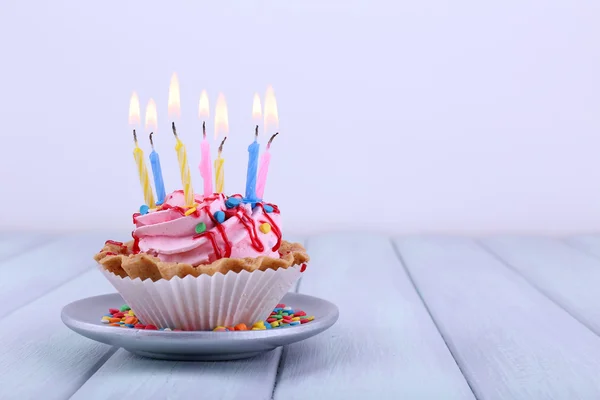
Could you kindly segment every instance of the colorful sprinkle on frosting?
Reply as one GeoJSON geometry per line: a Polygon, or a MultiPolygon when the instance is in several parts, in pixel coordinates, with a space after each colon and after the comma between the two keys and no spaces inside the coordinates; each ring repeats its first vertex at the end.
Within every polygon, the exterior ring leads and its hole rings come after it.
{"type": "Polygon", "coordinates": [[[219,223],[223,223],[225,220],[225,213],[222,211],[216,211],[214,214],[214,216],[215,220],[219,223]]]}
{"type": "Polygon", "coordinates": [[[151,209],[148,214],[135,213],[132,218],[136,227],[132,234],[134,241],[132,253],[148,252],[165,262],[176,262],[194,265],[209,263],[222,258],[269,257],[277,258],[281,243],[280,212],[276,205],[259,202],[255,204],[256,208],[252,209],[244,203],[243,197],[239,194],[228,197],[220,192],[208,197],[197,195],[196,202],[191,208],[186,205],[183,191],[178,190],[168,195],[163,205],[155,210],[151,209]],[[173,236],[172,232],[185,225],[191,237],[173,236]],[[205,225],[205,230],[200,230],[201,224],[196,232],[196,226],[202,221],[205,225]],[[270,227],[270,231],[266,225],[260,228],[266,222],[270,227]]]}
{"type": "Polygon", "coordinates": [[[198,234],[200,234],[206,231],[206,224],[203,222],[201,222],[197,224],[195,228],[195,232],[198,234]]]}
{"type": "Polygon", "coordinates": [[[268,223],[264,223],[260,225],[259,228],[262,233],[267,234],[271,231],[271,225],[268,223]]]}
{"type": "Polygon", "coordinates": [[[196,207],[192,207],[188,209],[184,212],[185,217],[186,216],[188,216],[192,214],[196,213],[197,210],[196,207]]]}
{"type": "Polygon", "coordinates": [[[242,200],[236,197],[229,197],[226,201],[225,203],[226,207],[230,209],[238,206],[241,204],[242,200]]]}

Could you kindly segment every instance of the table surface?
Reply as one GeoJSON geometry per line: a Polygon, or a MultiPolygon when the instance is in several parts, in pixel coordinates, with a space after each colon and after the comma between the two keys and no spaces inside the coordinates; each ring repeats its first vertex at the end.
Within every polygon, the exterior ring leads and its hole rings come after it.
{"type": "Polygon", "coordinates": [[[230,362],[173,362],[145,359],[77,335],[62,324],[59,313],[65,304],[86,297],[115,291],[99,273],[91,257],[107,238],[106,234],[52,235],[25,233],[0,233],[0,365],[0,399],[104,399],[111,398],[186,399],[485,399],[600,399],[600,235],[555,238],[522,236],[475,238],[443,236],[397,237],[369,234],[341,233],[287,238],[305,243],[311,257],[309,268],[293,290],[331,300],[340,308],[340,319],[333,328],[315,337],[250,359],[230,362]]]}

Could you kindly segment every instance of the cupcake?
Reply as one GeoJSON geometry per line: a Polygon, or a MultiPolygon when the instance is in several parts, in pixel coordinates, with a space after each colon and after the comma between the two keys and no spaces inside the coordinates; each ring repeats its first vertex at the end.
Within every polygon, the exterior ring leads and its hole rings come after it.
{"type": "Polygon", "coordinates": [[[206,197],[196,194],[194,207],[186,207],[183,190],[167,195],[162,205],[133,214],[133,240],[127,243],[108,240],[102,249],[94,257],[103,273],[143,323],[163,328],[190,330],[209,330],[219,326],[232,326],[242,323],[251,326],[255,322],[266,318],[305,270],[309,258],[302,244],[286,242],[281,236],[280,210],[276,205],[264,202],[248,203],[239,195],[228,196],[219,193],[206,197]]]}

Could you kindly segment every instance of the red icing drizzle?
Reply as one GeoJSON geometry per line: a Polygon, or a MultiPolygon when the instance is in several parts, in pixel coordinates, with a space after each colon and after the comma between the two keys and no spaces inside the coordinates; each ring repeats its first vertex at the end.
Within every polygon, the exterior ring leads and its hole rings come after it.
{"type": "Polygon", "coordinates": [[[264,251],[264,246],[258,237],[256,230],[256,226],[253,221],[251,217],[242,212],[242,213],[237,212],[235,215],[240,221],[244,226],[248,232],[253,246],[256,250],[260,252],[264,251]]]}
{"type": "MultiPolygon", "coordinates": [[[[161,206],[161,210],[165,210],[170,209],[174,210],[178,212],[183,216],[185,216],[185,211],[186,213],[187,209],[179,206],[174,206],[167,204],[165,204],[161,206]]],[[[196,209],[193,213],[189,214],[190,216],[199,217],[200,213],[200,210],[196,209]]]]}
{"type": "Polygon", "coordinates": [[[135,236],[135,232],[132,232],[132,236],[134,240],[133,247],[132,245],[132,250],[134,254],[138,254],[140,252],[139,243],[139,238],[135,236]]]}
{"type": "MultiPolygon", "coordinates": [[[[170,209],[174,210],[178,212],[183,216],[185,216],[185,212],[190,208],[188,207],[186,208],[178,206],[173,206],[169,204],[165,203],[158,209],[161,210],[165,210],[170,209]]],[[[220,195],[218,194],[212,194],[214,195],[204,198],[204,202],[205,201],[211,202],[216,200],[220,195]]],[[[197,208],[194,212],[189,215],[196,217],[196,218],[200,216],[200,209],[197,208]]],[[[184,191],[180,191],[178,192],[182,192],[184,191]]]]}
{"type": "MultiPolygon", "coordinates": [[[[217,242],[215,233],[211,231],[204,232],[193,237],[195,239],[205,237],[211,242],[215,255],[218,259],[231,256],[232,247],[224,228],[214,217],[210,211],[210,206],[208,205],[201,209],[196,209],[190,216],[199,217],[202,209],[207,214],[219,232],[224,242],[225,247],[224,253],[217,242]]],[[[259,252],[264,251],[264,246],[258,235],[255,224],[253,219],[243,211],[237,208],[223,210],[227,219],[236,216],[243,225],[247,231],[253,247],[259,252]]],[[[263,214],[271,226],[272,231],[277,236],[277,242],[271,251],[277,251],[281,244],[281,232],[272,219],[264,209],[263,203],[255,203],[262,208],[263,214]]],[[[164,204],[160,206],[159,210],[165,210],[172,209],[184,216],[187,209],[179,206],[173,206],[166,203],[167,199],[164,204]]],[[[136,254],[140,252],[139,245],[139,238],[135,237],[135,232],[131,232],[134,239],[133,250],[136,254]]],[[[211,196],[204,198],[204,201],[214,201],[222,195],[216,193],[211,196]]],[[[266,203],[273,208],[273,213],[279,214],[280,211],[277,205],[266,203]]],[[[142,214],[136,212],[133,216],[134,225],[137,217],[142,214]]],[[[243,198],[242,194],[235,194],[229,197],[243,198]]],[[[183,193],[183,190],[177,190],[178,193],[183,193]]],[[[119,242],[113,242],[113,244],[119,244],[119,242]]]]}
{"type": "MultiPolygon", "coordinates": [[[[186,207],[174,206],[167,203],[167,202],[172,196],[171,194],[168,199],[158,208],[159,211],[171,209],[176,211],[185,217],[185,212],[191,207],[186,207]]],[[[207,201],[210,202],[214,201],[222,195],[218,193],[214,193],[213,195],[203,198],[203,201],[207,201]]],[[[198,218],[200,215],[200,211],[201,210],[197,209],[189,215],[198,218]]],[[[178,190],[174,192],[180,193],[184,193],[184,190],[178,190]]]]}
{"type": "MultiPolygon", "coordinates": [[[[259,239],[254,220],[243,211],[236,207],[233,209],[228,209],[224,211],[227,218],[237,217],[246,229],[250,238],[252,246],[259,252],[264,252],[264,246],[261,240],[259,239]]],[[[221,235],[225,244],[225,254],[221,255],[221,249],[219,248],[213,232],[204,232],[193,237],[195,239],[207,236],[211,241],[217,258],[228,257],[231,255],[231,250],[232,246],[222,225],[218,223],[210,211],[210,207],[206,205],[203,209],[215,225],[221,235]]],[[[268,216],[263,207],[263,213],[271,225],[274,232],[277,238],[277,242],[272,250],[275,251],[280,247],[281,239],[281,234],[279,230],[275,225],[272,219],[268,216]]],[[[273,206],[273,212],[279,212],[277,207],[273,206]]]]}
{"type": "Polygon", "coordinates": [[[122,242],[110,240],[107,240],[105,243],[105,245],[109,245],[108,244],[119,246],[121,249],[121,251],[125,251],[127,250],[127,246],[125,246],[122,242]]]}
{"type": "MultiPolygon", "coordinates": [[[[196,235],[192,238],[196,239],[204,237],[207,237],[210,241],[213,247],[214,252],[217,258],[218,259],[223,258],[223,256],[216,240],[214,232],[210,231],[207,231],[196,235]]],[[[230,251],[230,246],[229,249],[230,251]]]]}
{"type": "Polygon", "coordinates": [[[106,252],[106,254],[104,255],[109,256],[113,256],[117,254],[113,252],[106,252]]]}
{"type": "Polygon", "coordinates": [[[216,238],[214,232],[208,231],[194,236],[193,238],[196,239],[204,237],[208,237],[212,244],[214,252],[218,260],[219,259],[225,257],[230,257],[231,255],[232,246],[229,240],[224,228],[214,217],[210,211],[210,206],[207,205],[202,209],[207,215],[211,220],[219,232],[224,242],[225,246],[224,255],[216,242],[216,238]]]}
{"type": "MultiPolygon", "coordinates": [[[[219,224],[210,212],[210,207],[206,205],[203,209],[207,212],[207,214],[216,225],[225,243],[225,254],[223,255],[217,243],[213,232],[207,232],[194,236],[194,239],[206,236],[208,237],[212,244],[217,258],[229,257],[231,254],[231,244],[228,239],[223,227],[219,224]]],[[[159,211],[172,209],[179,213],[181,216],[185,216],[186,211],[191,207],[172,206],[166,202],[172,198],[172,193],[158,209],[159,211]]],[[[132,248],[133,253],[137,255],[140,251],[139,244],[139,239],[135,234],[134,230],[132,234],[134,241],[132,248]]],[[[204,201],[212,202],[222,196],[220,193],[214,193],[213,195],[203,198],[204,201]]],[[[143,214],[139,213],[134,213],[132,217],[134,225],[137,225],[137,217],[143,214]]],[[[197,208],[194,212],[188,215],[198,218],[201,210],[197,208]]],[[[110,243],[121,246],[125,249],[128,248],[121,243],[109,240],[106,244],[110,243]]],[[[173,193],[179,193],[183,194],[184,190],[177,190],[173,193]]]]}
{"type": "Polygon", "coordinates": [[[210,207],[206,205],[203,209],[208,216],[219,231],[223,240],[225,244],[225,253],[224,257],[230,257],[231,255],[232,246],[230,241],[229,240],[224,228],[214,217],[210,211],[210,207]]]}
{"type": "MultiPolygon", "coordinates": [[[[280,211],[277,205],[269,203],[265,203],[268,205],[272,207],[273,209],[272,213],[280,214],[280,211]]],[[[264,204],[262,203],[257,203],[257,205],[260,205],[263,209],[264,212],[264,204]]]]}
{"type": "Polygon", "coordinates": [[[223,211],[225,214],[225,218],[226,220],[236,215],[237,213],[237,209],[233,208],[234,209],[227,209],[223,211]]]}
{"type": "MultiPolygon", "coordinates": [[[[272,249],[272,251],[277,251],[279,248],[281,244],[281,232],[274,222],[273,220],[264,209],[264,205],[261,203],[257,203],[257,206],[259,206],[262,208],[264,217],[267,219],[271,226],[271,228],[273,232],[276,236],[277,237],[277,241],[275,245],[272,249]]],[[[276,205],[268,204],[273,208],[273,212],[278,213],[279,213],[279,209],[276,205]]]]}

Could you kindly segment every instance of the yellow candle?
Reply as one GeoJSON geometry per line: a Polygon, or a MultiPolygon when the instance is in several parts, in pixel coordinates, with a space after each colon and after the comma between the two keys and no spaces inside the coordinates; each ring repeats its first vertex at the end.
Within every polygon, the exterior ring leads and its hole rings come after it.
{"type": "Polygon", "coordinates": [[[224,183],[224,176],[223,167],[224,159],[219,156],[215,161],[214,164],[215,171],[216,191],[218,193],[223,193],[224,183]]]}
{"type": "Polygon", "coordinates": [[[224,171],[223,166],[224,162],[224,158],[220,157],[223,149],[223,146],[227,137],[225,137],[221,143],[218,150],[218,157],[215,159],[214,164],[215,173],[216,191],[218,193],[224,193],[224,171]]]}
{"type": "Polygon", "coordinates": [[[221,135],[225,135],[218,149],[218,156],[214,162],[216,190],[217,193],[224,193],[224,158],[221,157],[223,147],[228,135],[228,114],[226,101],[223,94],[219,93],[216,104],[215,111],[215,139],[221,135]]]}
{"type": "Polygon", "coordinates": [[[174,123],[172,123],[172,127],[176,140],[176,144],[175,148],[179,164],[182,184],[184,192],[185,202],[187,207],[193,207],[195,203],[193,190],[191,182],[191,176],[189,167],[187,157],[186,149],[184,145],[178,137],[176,132],[176,128],[174,123]]]}
{"type": "Polygon", "coordinates": [[[152,187],[151,187],[147,168],[146,168],[143,151],[138,145],[136,134],[134,129],[133,133],[134,137],[135,147],[133,152],[135,161],[137,166],[139,178],[143,191],[145,204],[150,208],[154,208],[155,204],[152,187]]]}

